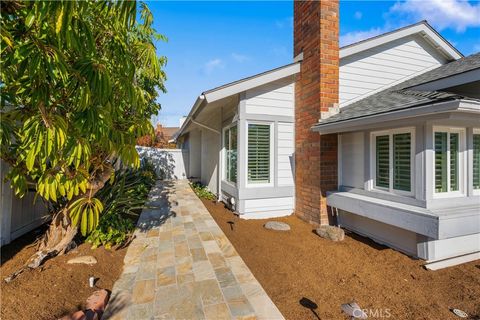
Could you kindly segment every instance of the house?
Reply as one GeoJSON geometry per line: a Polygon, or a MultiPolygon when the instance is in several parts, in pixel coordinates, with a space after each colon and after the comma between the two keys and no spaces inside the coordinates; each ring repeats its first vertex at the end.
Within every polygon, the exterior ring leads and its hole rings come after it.
{"type": "Polygon", "coordinates": [[[188,176],[198,178],[213,192],[243,218],[265,218],[294,214],[314,224],[336,224],[429,262],[444,261],[453,264],[480,258],[480,53],[465,57],[425,21],[340,48],[338,44],[338,1],[316,2],[294,2],[294,63],[206,91],[199,96],[176,136],[178,146],[190,152],[188,176]]]}

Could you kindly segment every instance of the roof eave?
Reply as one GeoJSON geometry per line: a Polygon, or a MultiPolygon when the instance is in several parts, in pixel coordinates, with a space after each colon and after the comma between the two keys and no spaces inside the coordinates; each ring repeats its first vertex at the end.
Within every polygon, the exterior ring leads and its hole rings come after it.
{"type": "Polygon", "coordinates": [[[359,128],[366,127],[389,121],[404,119],[440,113],[456,111],[475,113],[480,115],[480,101],[475,100],[461,99],[456,99],[452,100],[452,99],[416,106],[401,109],[383,113],[370,115],[351,119],[341,120],[336,122],[326,123],[318,123],[311,128],[311,130],[322,134],[338,133],[343,132],[354,131],[359,128]]]}

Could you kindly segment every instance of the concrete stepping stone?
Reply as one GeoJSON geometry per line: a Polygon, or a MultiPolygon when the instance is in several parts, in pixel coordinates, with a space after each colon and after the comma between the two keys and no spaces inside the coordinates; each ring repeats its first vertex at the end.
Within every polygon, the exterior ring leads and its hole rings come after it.
{"type": "Polygon", "coordinates": [[[266,229],[278,231],[288,231],[291,229],[289,225],[287,223],[276,221],[268,221],[264,226],[266,229]]]}
{"type": "Polygon", "coordinates": [[[85,256],[81,256],[70,259],[66,262],[69,264],[85,264],[92,265],[97,263],[97,259],[96,258],[92,256],[87,255],[85,256]]]}

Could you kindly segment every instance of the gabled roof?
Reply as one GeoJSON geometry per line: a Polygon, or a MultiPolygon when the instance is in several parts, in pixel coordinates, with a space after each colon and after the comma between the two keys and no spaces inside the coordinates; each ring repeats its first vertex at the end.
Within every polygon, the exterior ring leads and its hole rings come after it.
{"type": "Polygon", "coordinates": [[[367,50],[401,38],[416,34],[420,35],[443,55],[449,60],[456,60],[463,57],[463,54],[460,52],[434,29],[429,25],[427,21],[424,20],[417,23],[410,25],[360,41],[340,48],[340,58],[342,58],[367,50]]]}
{"type": "Polygon", "coordinates": [[[455,99],[468,98],[457,94],[441,91],[422,91],[414,89],[421,85],[436,80],[454,76],[475,70],[480,70],[480,52],[446,64],[380,92],[367,97],[341,109],[339,113],[321,121],[312,128],[319,129],[325,125],[330,125],[336,123],[340,125],[343,122],[369,116],[379,115],[399,110],[411,108],[442,101],[455,99]]]}
{"type": "Polygon", "coordinates": [[[186,119],[181,127],[177,132],[173,138],[176,139],[181,136],[184,131],[200,109],[209,103],[238,94],[247,90],[278,80],[294,75],[300,72],[300,62],[296,62],[273,69],[220,86],[206,91],[199,95],[186,119]]]}

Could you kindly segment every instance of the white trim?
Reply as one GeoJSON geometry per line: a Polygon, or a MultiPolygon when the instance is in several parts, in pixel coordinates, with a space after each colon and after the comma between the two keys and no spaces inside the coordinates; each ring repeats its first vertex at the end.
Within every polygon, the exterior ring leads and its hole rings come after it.
{"type": "Polygon", "coordinates": [[[271,122],[251,120],[247,120],[245,123],[246,132],[245,137],[245,151],[246,157],[245,172],[246,188],[252,188],[273,187],[274,185],[275,178],[274,165],[275,160],[274,157],[275,153],[274,146],[275,137],[274,136],[274,127],[275,123],[271,122]],[[249,183],[248,178],[248,128],[249,124],[269,125],[270,129],[270,145],[269,178],[269,183],[249,183]]]}
{"type": "Polygon", "coordinates": [[[291,76],[300,72],[300,62],[290,64],[279,68],[238,81],[231,84],[228,84],[220,88],[211,90],[204,93],[205,98],[208,104],[209,103],[228,97],[271,82],[279,80],[283,78],[291,76]]]}
{"type": "Polygon", "coordinates": [[[399,39],[416,34],[420,34],[426,40],[445,57],[450,60],[456,60],[462,58],[462,55],[457,52],[453,46],[440,36],[424,21],[420,23],[410,26],[363,41],[341,48],[339,55],[342,58],[364,51],[368,50],[399,39]]]}
{"type": "Polygon", "coordinates": [[[480,259],[480,252],[474,252],[476,253],[472,253],[461,256],[445,259],[446,260],[437,261],[425,264],[424,266],[426,269],[434,271],[448,267],[454,266],[472,261],[474,261],[478,259],[480,259]]]}
{"type": "Polygon", "coordinates": [[[467,180],[466,173],[467,169],[466,144],[466,128],[439,126],[433,126],[432,128],[433,154],[433,161],[429,164],[433,169],[432,180],[433,199],[459,197],[465,197],[467,194],[467,180]],[[435,179],[435,132],[447,132],[447,192],[436,192],[435,179]],[[450,133],[459,133],[459,161],[458,180],[459,190],[455,191],[450,191],[451,186],[450,175],[450,161],[451,157],[450,150],[450,133]]]}
{"type": "Polygon", "coordinates": [[[403,127],[405,128],[400,128],[388,130],[376,131],[370,133],[370,163],[371,179],[372,183],[369,187],[370,191],[381,192],[386,192],[403,196],[413,197],[415,194],[415,148],[416,144],[415,131],[415,127],[403,127]],[[393,139],[393,135],[398,134],[402,134],[404,133],[410,133],[410,191],[406,191],[394,189],[393,184],[393,139]],[[389,188],[387,188],[376,186],[376,143],[375,138],[378,136],[384,136],[388,134],[389,140],[389,188]]]}

